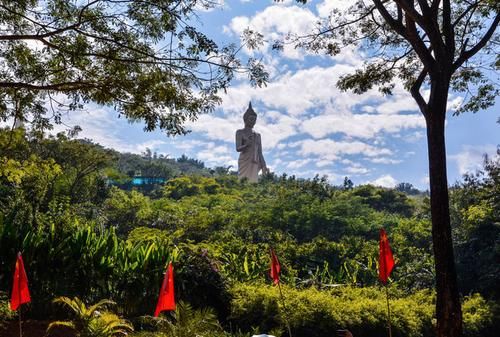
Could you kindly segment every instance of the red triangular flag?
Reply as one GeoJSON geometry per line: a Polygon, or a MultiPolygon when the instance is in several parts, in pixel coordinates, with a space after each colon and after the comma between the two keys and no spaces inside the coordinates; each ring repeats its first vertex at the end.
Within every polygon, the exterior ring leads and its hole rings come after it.
{"type": "Polygon", "coordinates": [[[386,283],[394,266],[394,261],[387,236],[387,235],[384,229],[380,229],[379,255],[379,278],[381,282],[386,283]]]}
{"type": "Polygon", "coordinates": [[[176,306],[174,292],[174,276],[172,263],[170,262],[168,266],[167,271],[164,276],[164,277],[160,291],[158,300],[155,312],[153,317],[158,317],[161,311],[175,310],[176,306]]]}
{"type": "Polygon", "coordinates": [[[10,308],[14,311],[18,309],[20,305],[26,303],[31,302],[30,294],[28,287],[28,281],[23,262],[22,257],[20,251],[17,257],[13,279],[12,293],[11,295],[10,308]]]}
{"type": "Polygon", "coordinates": [[[273,282],[275,285],[279,283],[280,281],[279,277],[280,271],[281,270],[278,258],[272,248],[270,248],[271,256],[271,264],[270,275],[273,280],[273,282]]]}

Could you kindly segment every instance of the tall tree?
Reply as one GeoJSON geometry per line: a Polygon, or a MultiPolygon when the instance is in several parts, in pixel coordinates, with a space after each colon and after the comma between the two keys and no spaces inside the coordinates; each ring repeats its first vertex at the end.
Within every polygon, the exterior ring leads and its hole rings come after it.
{"type": "MultiPolygon", "coordinates": [[[[346,12],[335,8],[328,18],[319,22],[316,28],[305,36],[290,36],[284,41],[279,41],[273,45],[279,49],[287,42],[314,52],[336,55],[346,46],[364,48],[369,56],[363,67],[341,78],[336,85],[343,90],[352,90],[357,94],[363,93],[377,85],[383,94],[390,94],[395,85],[395,81],[401,81],[415,100],[426,121],[428,149],[433,243],[435,259],[437,298],[436,306],[437,336],[460,336],[462,332],[462,316],[457,283],[451,234],[445,144],[445,123],[448,97],[450,90],[466,93],[466,98],[457,113],[465,111],[477,111],[493,105],[499,90],[487,76],[500,67],[499,36],[495,33],[500,20],[500,2],[493,0],[357,0],[346,12]],[[423,90],[430,90],[427,98],[423,90]]],[[[305,4],[308,0],[295,0],[305,4]]]]}
{"type": "Polygon", "coordinates": [[[236,57],[238,48],[233,45],[221,47],[199,30],[199,20],[194,20],[197,10],[209,8],[217,4],[211,0],[21,0],[14,1],[0,0],[0,120],[14,119],[14,123],[27,120],[40,128],[45,128],[61,121],[61,115],[64,110],[75,110],[90,102],[114,107],[122,115],[131,120],[144,120],[147,131],[159,128],[173,135],[186,133],[184,123],[188,120],[195,120],[200,113],[211,111],[220,100],[218,92],[227,87],[235,72],[247,72],[253,85],[262,85],[268,76],[256,59],[250,59],[245,66],[236,57]]]}

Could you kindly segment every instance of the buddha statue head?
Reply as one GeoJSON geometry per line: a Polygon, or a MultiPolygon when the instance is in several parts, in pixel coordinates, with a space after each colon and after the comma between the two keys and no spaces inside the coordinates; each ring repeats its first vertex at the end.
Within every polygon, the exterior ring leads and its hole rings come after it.
{"type": "Polygon", "coordinates": [[[246,111],[243,116],[244,124],[245,122],[245,127],[252,128],[253,128],[255,124],[257,119],[257,115],[253,109],[251,103],[251,101],[246,111]]]}

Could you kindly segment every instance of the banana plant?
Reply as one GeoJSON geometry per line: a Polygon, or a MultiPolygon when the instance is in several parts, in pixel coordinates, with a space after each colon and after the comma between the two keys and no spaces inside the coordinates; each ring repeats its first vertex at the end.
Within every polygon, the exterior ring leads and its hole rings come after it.
{"type": "MultiPolygon", "coordinates": [[[[225,275],[228,279],[236,281],[253,281],[259,279],[261,279],[269,267],[269,257],[258,250],[250,252],[246,251],[237,254],[230,252],[222,252],[217,258],[221,261],[219,267],[223,275],[225,275]]],[[[268,253],[265,249],[264,252],[268,253]]]]}

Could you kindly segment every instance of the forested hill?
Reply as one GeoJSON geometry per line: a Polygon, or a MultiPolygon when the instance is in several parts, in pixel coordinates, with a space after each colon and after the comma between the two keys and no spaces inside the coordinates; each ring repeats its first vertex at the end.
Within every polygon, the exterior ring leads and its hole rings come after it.
{"type": "MultiPolygon", "coordinates": [[[[240,180],[226,168],[208,169],[199,161],[183,157],[175,160],[150,153],[139,155],[118,153],[87,141],[69,139],[63,136],[49,138],[19,130],[0,130],[0,293],[8,293],[11,284],[12,266],[17,251],[22,250],[29,272],[34,300],[28,315],[39,317],[53,311],[50,302],[55,295],[79,296],[90,303],[106,297],[117,301],[121,312],[130,316],[144,315],[152,312],[165,259],[171,258],[176,266],[179,298],[199,307],[207,306],[215,308],[221,321],[249,332],[253,326],[269,329],[281,326],[279,318],[269,321],[263,318],[259,306],[270,305],[269,310],[275,310],[266,294],[256,291],[268,282],[269,247],[273,246],[281,259],[283,283],[300,298],[308,288],[324,291],[338,287],[377,287],[378,230],[383,227],[388,233],[396,261],[391,283],[397,297],[406,301],[401,310],[413,310],[413,302],[432,306],[432,296],[423,299],[415,295],[433,288],[434,280],[429,202],[427,197],[406,183],[394,190],[367,185],[355,186],[347,179],[342,186],[332,186],[324,178],[302,179],[269,175],[255,185],[240,180]],[[138,188],[123,189],[110,184],[110,180],[123,185],[137,175],[167,178],[166,183],[144,191],[138,188]],[[247,294],[255,291],[255,298],[247,294]]],[[[498,157],[486,160],[482,171],[469,175],[451,188],[452,223],[461,291],[464,296],[478,292],[484,298],[498,301],[500,213],[500,162],[498,157]]],[[[325,307],[324,317],[308,311],[309,322],[297,316],[296,328],[305,328],[303,336],[320,336],[338,322],[330,317],[334,309],[325,307]]],[[[406,312],[399,317],[399,336],[418,336],[431,325],[432,308],[430,314],[417,323],[408,322],[423,313],[406,312]]],[[[364,336],[375,336],[386,323],[368,317],[357,320],[359,331],[374,331],[364,336]]],[[[475,317],[480,327],[491,327],[490,316],[475,317]]],[[[350,296],[368,299],[376,295],[354,291],[350,296]]],[[[484,312],[491,313],[481,298],[484,312]]],[[[363,306],[353,310],[370,311],[363,306]]]]}

